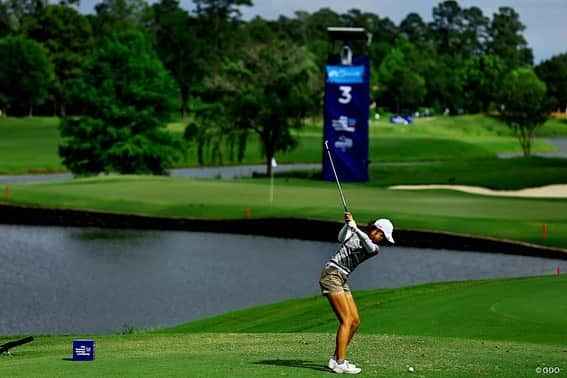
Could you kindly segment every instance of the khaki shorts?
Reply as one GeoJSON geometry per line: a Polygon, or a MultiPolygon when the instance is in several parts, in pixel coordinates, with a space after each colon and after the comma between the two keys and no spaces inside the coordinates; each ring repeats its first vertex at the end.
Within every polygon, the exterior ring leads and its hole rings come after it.
{"type": "Polygon", "coordinates": [[[343,272],[336,267],[327,265],[323,269],[319,283],[320,285],[322,295],[327,295],[331,293],[338,293],[342,292],[349,293],[351,290],[347,283],[348,276],[343,272]]]}

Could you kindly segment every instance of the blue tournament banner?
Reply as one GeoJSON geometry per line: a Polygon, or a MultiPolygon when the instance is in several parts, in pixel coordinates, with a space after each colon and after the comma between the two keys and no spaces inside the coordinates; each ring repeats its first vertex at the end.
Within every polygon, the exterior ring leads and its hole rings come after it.
{"type": "MultiPolygon", "coordinates": [[[[369,105],[369,58],[365,56],[355,56],[351,66],[338,65],[326,65],[326,76],[324,104],[324,140],[329,140],[329,146],[335,162],[335,167],[340,180],[345,182],[368,181],[368,127],[369,105]]],[[[334,175],[328,158],[323,158],[323,176],[325,180],[334,181],[334,175]]]]}

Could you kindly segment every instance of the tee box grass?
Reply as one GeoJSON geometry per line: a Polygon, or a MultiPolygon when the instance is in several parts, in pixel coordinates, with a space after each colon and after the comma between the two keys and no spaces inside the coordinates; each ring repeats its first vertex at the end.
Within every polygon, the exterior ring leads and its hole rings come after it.
{"type": "MultiPolygon", "coordinates": [[[[567,289],[567,276],[547,276],[543,277],[430,284],[403,288],[354,292],[362,319],[362,324],[349,349],[349,358],[363,368],[361,376],[384,377],[403,377],[411,366],[415,369],[415,376],[436,377],[531,377],[543,374],[544,369],[555,369],[561,377],[567,369],[567,346],[562,332],[567,326],[565,301],[560,300],[567,289]]],[[[70,362],[72,335],[37,336],[34,342],[14,351],[12,357],[0,356],[0,375],[12,377],[101,377],[162,377],[269,377],[292,376],[302,377],[329,376],[326,363],[334,347],[334,333],[337,323],[325,299],[317,296],[239,311],[171,328],[123,335],[87,335],[97,341],[97,356],[94,362],[78,363],[70,362]]]]}

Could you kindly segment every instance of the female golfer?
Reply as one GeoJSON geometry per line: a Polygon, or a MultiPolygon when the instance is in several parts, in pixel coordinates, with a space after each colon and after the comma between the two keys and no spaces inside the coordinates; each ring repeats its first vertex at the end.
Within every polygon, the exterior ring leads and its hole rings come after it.
{"type": "Polygon", "coordinates": [[[359,229],[350,212],[344,212],[346,223],[339,233],[338,238],[341,245],[338,251],[326,264],[321,275],[320,282],[322,294],[326,296],[339,321],[339,325],[336,337],[336,344],[334,354],[328,363],[328,367],[336,373],[358,374],[362,370],[346,360],[346,349],[360,324],[359,314],[347,281],[350,274],[358,265],[369,258],[377,255],[379,251],[378,245],[385,237],[389,242],[394,243],[392,235],[393,225],[389,219],[380,219],[369,222],[366,232],[359,229]]]}

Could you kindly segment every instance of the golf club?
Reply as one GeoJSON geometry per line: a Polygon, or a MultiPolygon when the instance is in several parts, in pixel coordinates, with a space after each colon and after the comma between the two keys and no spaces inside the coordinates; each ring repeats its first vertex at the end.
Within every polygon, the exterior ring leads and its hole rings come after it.
{"type": "Polygon", "coordinates": [[[326,139],[324,143],[327,153],[328,154],[330,163],[335,177],[338,190],[342,200],[343,207],[345,212],[349,212],[350,211],[347,205],[345,200],[337,173],[335,168],[333,159],[328,145],[328,141],[326,139]]]}
{"type": "Polygon", "coordinates": [[[4,344],[0,345],[0,354],[2,353],[6,353],[10,354],[10,349],[14,348],[14,347],[22,345],[30,342],[34,340],[35,339],[31,336],[14,341],[8,342],[4,344]]]}

